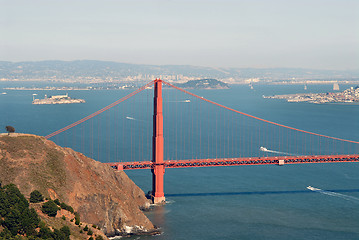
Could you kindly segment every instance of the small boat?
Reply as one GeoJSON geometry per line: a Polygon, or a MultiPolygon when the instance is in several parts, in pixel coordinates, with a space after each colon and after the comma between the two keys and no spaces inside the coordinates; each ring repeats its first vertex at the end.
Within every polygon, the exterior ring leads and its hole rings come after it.
{"type": "Polygon", "coordinates": [[[307,189],[314,191],[319,191],[322,189],[315,188],[311,186],[308,186],[307,189]]]}
{"type": "Polygon", "coordinates": [[[183,101],[186,102],[191,102],[191,101],[187,99],[188,100],[183,101]]]}
{"type": "Polygon", "coordinates": [[[268,149],[262,146],[261,146],[259,150],[262,151],[268,151],[268,149]]]}
{"type": "Polygon", "coordinates": [[[8,94],[5,92],[0,93],[3,95],[4,95],[8,94]]]}

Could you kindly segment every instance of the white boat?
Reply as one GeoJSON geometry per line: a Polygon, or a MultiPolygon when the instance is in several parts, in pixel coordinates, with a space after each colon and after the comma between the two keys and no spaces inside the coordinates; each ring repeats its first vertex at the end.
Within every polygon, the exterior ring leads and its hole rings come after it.
{"type": "Polygon", "coordinates": [[[5,92],[0,93],[3,95],[4,95],[8,94],[5,92]]]}
{"type": "Polygon", "coordinates": [[[264,147],[261,146],[260,149],[260,151],[268,151],[268,149],[264,147]]]}
{"type": "Polygon", "coordinates": [[[321,189],[315,188],[311,186],[308,186],[307,189],[314,191],[321,191],[321,189]]]}

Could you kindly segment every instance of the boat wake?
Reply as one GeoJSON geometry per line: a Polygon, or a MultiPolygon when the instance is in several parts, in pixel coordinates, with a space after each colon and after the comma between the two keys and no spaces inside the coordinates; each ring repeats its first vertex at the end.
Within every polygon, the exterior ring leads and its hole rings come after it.
{"type": "Polygon", "coordinates": [[[337,197],[350,201],[352,201],[358,203],[359,203],[359,198],[347,195],[334,192],[320,189],[319,188],[315,188],[311,186],[308,186],[307,189],[312,191],[316,192],[330,196],[337,197]]]}
{"type": "Polygon", "coordinates": [[[178,103],[189,103],[192,101],[188,99],[185,100],[173,101],[169,101],[167,102],[178,103]]]}
{"type": "Polygon", "coordinates": [[[268,149],[262,146],[259,148],[260,151],[272,153],[287,155],[292,155],[294,156],[298,154],[292,154],[290,153],[277,151],[268,149]]]}

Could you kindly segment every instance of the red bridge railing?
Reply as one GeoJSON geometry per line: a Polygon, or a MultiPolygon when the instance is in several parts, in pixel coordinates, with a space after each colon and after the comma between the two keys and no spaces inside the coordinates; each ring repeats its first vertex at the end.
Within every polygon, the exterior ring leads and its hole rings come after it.
{"type": "MultiPolygon", "coordinates": [[[[177,168],[200,167],[232,166],[247,165],[279,165],[292,164],[315,163],[329,163],[352,162],[359,162],[359,155],[318,155],[316,156],[287,156],[265,157],[239,158],[231,158],[209,159],[183,160],[167,160],[160,164],[167,168],[177,168]]],[[[152,169],[154,169],[156,164],[150,161],[142,161],[138,162],[128,162],[110,163],[106,163],[115,169],[120,170],[152,169]]]]}

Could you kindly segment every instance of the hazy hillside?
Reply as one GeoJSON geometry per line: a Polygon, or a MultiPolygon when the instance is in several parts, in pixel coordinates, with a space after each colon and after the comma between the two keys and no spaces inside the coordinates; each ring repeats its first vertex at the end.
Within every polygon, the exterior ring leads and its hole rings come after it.
{"type": "Polygon", "coordinates": [[[176,81],[205,78],[227,79],[229,81],[253,78],[257,78],[263,81],[272,81],[284,79],[296,80],[297,79],[331,79],[331,80],[359,78],[359,71],[344,71],[322,70],[287,68],[219,68],[184,65],[156,65],[134,64],[122,63],[106,61],[86,60],[68,61],[55,61],[19,62],[12,62],[0,61],[0,80],[26,80],[49,81],[89,82],[94,80],[101,81],[139,81],[154,80],[151,78],[162,77],[160,78],[176,81]]]}

